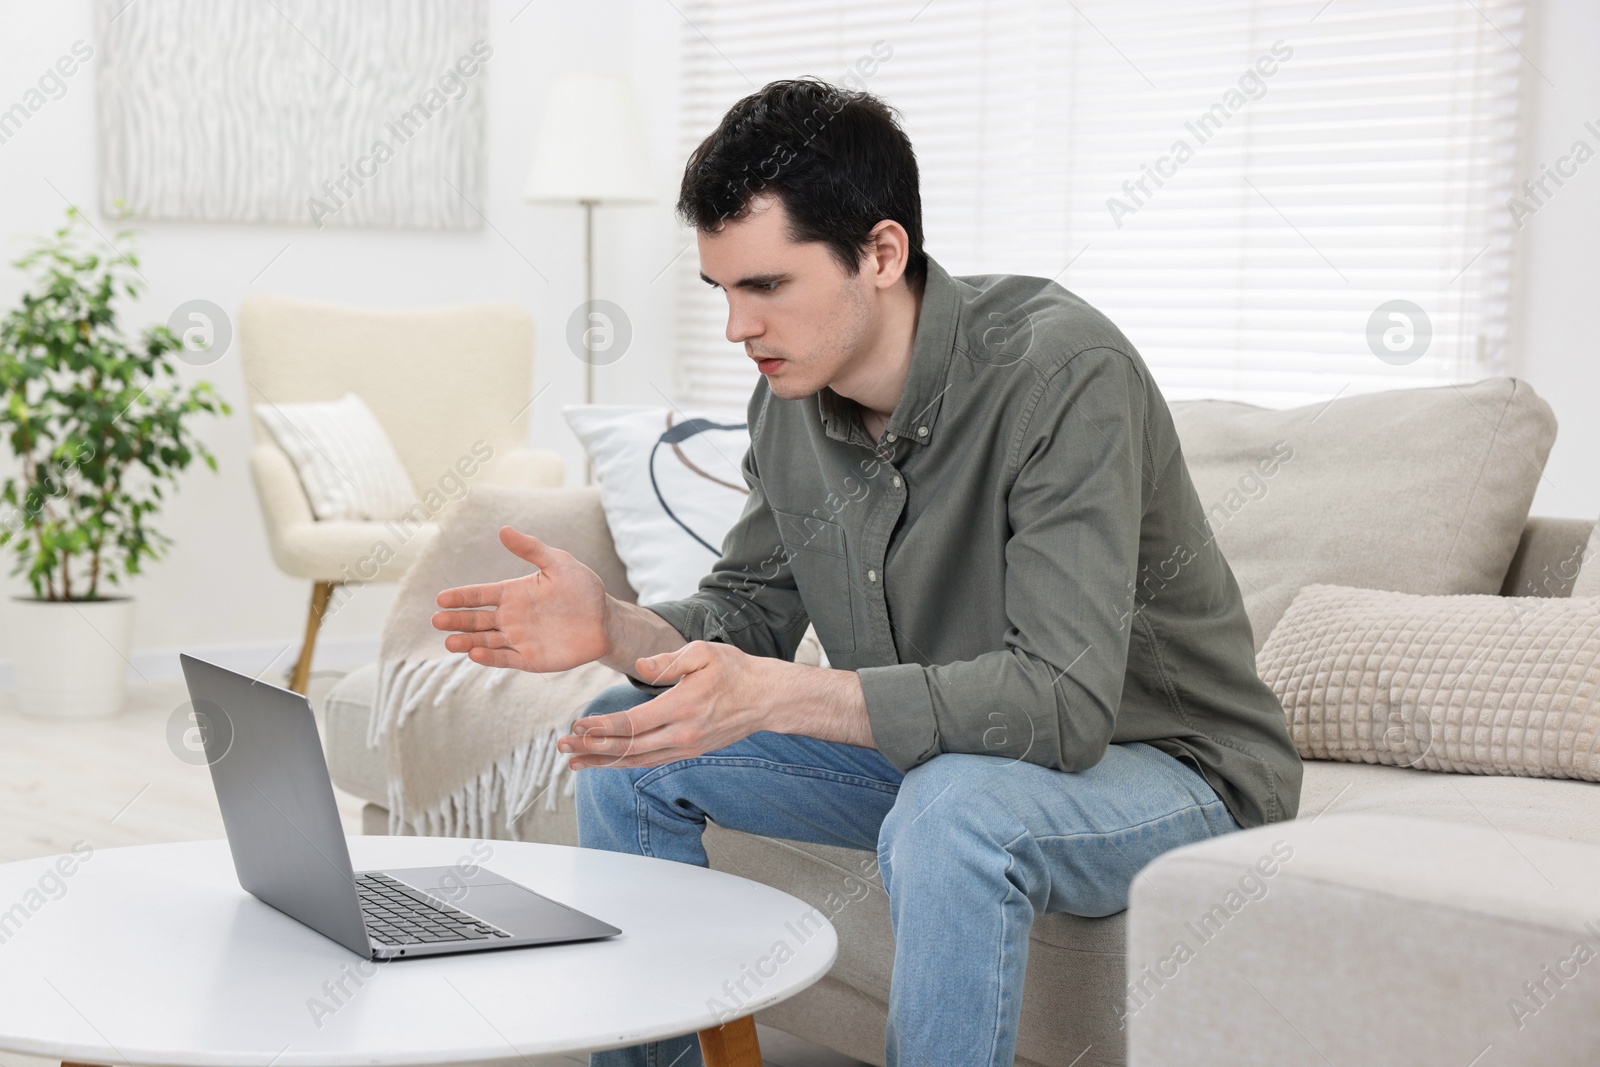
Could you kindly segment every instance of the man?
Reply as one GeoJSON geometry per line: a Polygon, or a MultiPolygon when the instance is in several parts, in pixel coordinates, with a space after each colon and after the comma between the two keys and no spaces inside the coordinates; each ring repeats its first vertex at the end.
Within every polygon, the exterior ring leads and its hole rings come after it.
{"type": "MultiPolygon", "coordinates": [[[[442,592],[433,625],[452,632],[445,645],[483,664],[549,672],[600,659],[636,680],[600,695],[559,745],[577,769],[580,844],[706,865],[704,821],[762,835],[876,851],[896,936],[885,1051],[887,1064],[1011,1064],[1031,925],[1040,912],[1104,916],[1124,909],[1135,872],[1169,848],[1296,814],[1302,772],[1279,703],[1255,673],[1252,635],[1236,582],[1208,532],[1165,402],[1135,348],[1103,315],[1049,280],[1015,276],[951,277],[923,252],[916,158],[890,110],[874,97],[804,80],[775,82],[737,103],[687,163],[678,210],[697,229],[702,278],[727,293],[729,340],[743,344],[763,375],[749,403],[748,505],[694,597],[642,607],[619,602],[573,556],[505,527],[502,543],[540,570],[527,578],[442,592]],[[809,622],[829,655],[829,670],[791,662],[809,622]]],[[[591,1056],[592,1064],[697,1064],[694,1035],[591,1056]]]]}

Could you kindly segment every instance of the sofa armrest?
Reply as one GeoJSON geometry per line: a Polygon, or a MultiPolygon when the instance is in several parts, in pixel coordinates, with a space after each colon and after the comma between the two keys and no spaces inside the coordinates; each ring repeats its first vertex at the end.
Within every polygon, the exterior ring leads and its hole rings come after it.
{"type": "Polygon", "coordinates": [[[1150,863],[1134,882],[1129,914],[1127,997],[1122,1010],[1132,1067],[1184,1064],[1360,1063],[1364,1065],[1471,1064],[1491,1045],[1495,1064],[1577,1064],[1600,1045],[1600,874],[1600,848],[1582,843],[1400,816],[1351,814],[1259,827],[1175,850],[1150,863]]]}
{"type": "Polygon", "coordinates": [[[535,488],[553,488],[562,486],[565,478],[564,462],[558,453],[551,450],[535,450],[520,446],[499,451],[482,473],[480,480],[482,484],[535,488]]]}
{"type": "Polygon", "coordinates": [[[1531,516],[1526,523],[1500,591],[1501,596],[1568,597],[1571,593],[1583,562],[1594,521],[1586,519],[1554,518],[1531,516]]]}
{"type": "Polygon", "coordinates": [[[534,536],[552,546],[569,552],[600,576],[609,594],[630,603],[638,601],[636,593],[628,582],[624,564],[617,555],[600,501],[600,490],[595,487],[576,488],[534,488],[511,491],[499,487],[498,493],[512,492],[507,501],[514,501],[514,508],[506,516],[521,532],[534,536]]]}

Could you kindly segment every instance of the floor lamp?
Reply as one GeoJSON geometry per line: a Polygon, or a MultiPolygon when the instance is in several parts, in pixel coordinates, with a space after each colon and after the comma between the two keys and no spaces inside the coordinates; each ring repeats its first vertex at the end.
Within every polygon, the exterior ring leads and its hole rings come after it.
{"type": "Polygon", "coordinates": [[[524,198],[539,203],[578,203],[584,208],[585,222],[582,350],[573,352],[585,362],[584,400],[591,405],[595,400],[595,361],[589,317],[595,313],[593,274],[593,214],[598,203],[647,203],[656,200],[643,126],[630,82],[622,78],[590,74],[569,74],[558,77],[551,88],[538,135],[524,198]]]}

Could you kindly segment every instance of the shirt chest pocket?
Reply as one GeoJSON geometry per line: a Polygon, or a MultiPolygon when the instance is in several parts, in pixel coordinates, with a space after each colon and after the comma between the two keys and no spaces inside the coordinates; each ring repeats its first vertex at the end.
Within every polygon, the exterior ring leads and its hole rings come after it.
{"type": "Polygon", "coordinates": [[[797,588],[822,645],[830,655],[855,651],[855,634],[852,607],[851,578],[843,526],[811,516],[788,513],[774,510],[774,514],[797,588]]]}

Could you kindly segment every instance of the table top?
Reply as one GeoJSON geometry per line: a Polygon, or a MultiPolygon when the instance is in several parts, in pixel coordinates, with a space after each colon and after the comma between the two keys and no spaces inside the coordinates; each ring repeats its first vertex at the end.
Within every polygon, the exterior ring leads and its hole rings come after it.
{"type": "Polygon", "coordinates": [[[836,932],[821,912],[785,892],[728,874],[677,862],[547,844],[412,837],[355,837],[348,842],[356,871],[474,863],[621,928],[622,934],[604,940],[379,963],[365,960],[242,891],[225,840],[109,849],[0,865],[0,1049],[62,1060],[158,1067],[317,1067],[524,1062],[530,1056],[613,1048],[711,1027],[795,995],[828,972],[837,954],[836,932]]]}

